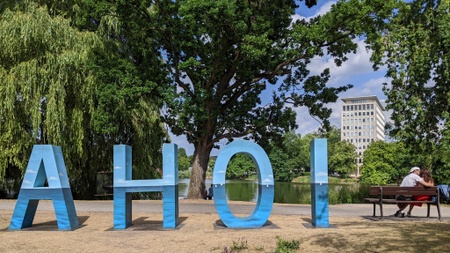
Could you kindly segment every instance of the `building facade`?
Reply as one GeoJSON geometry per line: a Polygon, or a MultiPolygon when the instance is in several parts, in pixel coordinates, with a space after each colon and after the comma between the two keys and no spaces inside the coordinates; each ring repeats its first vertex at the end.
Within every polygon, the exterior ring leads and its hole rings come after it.
{"type": "Polygon", "coordinates": [[[363,153],[371,142],[382,140],[385,141],[385,125],[384,108],[376,96],[367,96],[363,97],[343,98],[343,102],[341,110],[341,139],[350,142],[355,146],[358,157],[357,158],[357,171],[355,172],[356,176],[359,176],[359,169],[363,162],[363,153]]]}

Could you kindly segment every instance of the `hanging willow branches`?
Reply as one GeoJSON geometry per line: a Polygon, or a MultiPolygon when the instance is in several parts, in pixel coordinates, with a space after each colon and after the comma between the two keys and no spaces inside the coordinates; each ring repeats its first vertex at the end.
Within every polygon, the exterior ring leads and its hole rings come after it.
{"type": "Polygon", "coordinates": [[[45,7],[39,7],[35,5],[30,5],[21,10],[5,10],[0,17],[0,78],[1,82],[0,91],[1,100],[0,114],[2,118],[0,143],[2,150],[0,157],[1,167],[0,174],[5,173],[6,166],[10,164],[23,168],[26,163],[30,148],[34,143],[47,144],[53,144],[71,148],[73,153],[83,160],[83,145],[85,138],[89,137],[84,130],[89,123],[87,115],[93,113],[93,92],[95,88],[95,80],[86,67],[89,52],[92,47],[99,47],[101,43],[95,34],[79,32],[71,27],[68,20],[58,17],[51,17],[45,7]]]}
{"type": "Polygon", "coordinates": [[[157,85],[148,78],[144,80],[140,75],[140,71],[130,61],[130,57],[120,49],[120,45],[92,31],[80,31],[70,20],[56,14],[65,11],[49,11],[46,5],[39,5],[30,1],[25,1],[18,4],[0,6],[0,175],[0,179],[12,174],[21,176],[27,164],[33,144],[51,144],[61,146],[75,198],[93,198],[96,188],[96,172],[112,170],[112,145],[119,143],[140,146],[133,153],[135,160],[134,171],[138,178],[150,178],[156,175],[156,168],[161,166],[160,148],[167,135],[160,122],[158,107],[150,92],[157,85]]]}

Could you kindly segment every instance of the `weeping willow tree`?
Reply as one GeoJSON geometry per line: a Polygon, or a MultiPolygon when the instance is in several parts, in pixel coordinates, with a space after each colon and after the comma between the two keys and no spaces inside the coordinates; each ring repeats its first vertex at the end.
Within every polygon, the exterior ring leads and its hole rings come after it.
{"type": "Polygon", "coordinates": [[[75,198],[92,198],[96,190],[96,172],[112,170],[112,145],[118,143],[140,146],[134,152],[135,164],[134,169],[138,178],[156,176],[156,169],[161,165],[160,144],[167,136],[159,121],[158,109],[149,97],[153,83],[149,82],[144,83],[133,75],[139,70],[131,68],[126,55],[121,55],[118,47],[113,44],[109,44],[95,32],[81,31],[71,25],[71,21],[60,15],[64,10],[57,12],[53,6],[48,8],[41,0],[39,4],[30,1],[25,1],[9,6],[0,4],[0,174],[0,178],[9,177],[21,178],[27,163],[33,144],[51,144],[61,146],[75,198]]]}

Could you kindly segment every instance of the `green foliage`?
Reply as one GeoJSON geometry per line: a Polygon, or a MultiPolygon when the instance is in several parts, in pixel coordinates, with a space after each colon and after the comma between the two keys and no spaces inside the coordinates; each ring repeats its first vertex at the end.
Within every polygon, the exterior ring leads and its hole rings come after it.
{"type": "Polygon", "coordinates": [[[369,195],[370,184],[362,183],[356,184],[351,184],[347,187],[343,187],[342,185],[334,185],[335,189],[329,191],[329,204],[333,205],[338,204],[362,203],[365,203],[365,198],[370,196],[369,195]]]}
{"type": "Polygon", "coordinates": [[[298,172],[310,171],[310,149],[311,141],[315,138],[327,138],[328,149],[329,173],[335,172],[340,174],[344,178],[345,178],[356,170],[356,163],[355,165],[356,154],[354,146],[351,144],[340,140],[340,130],[335,127],[331,127],[329,130],[323,129],[316,132],[307,134],[303,137],[292,132],[287,133],[283,136],[284,140],[282,144],[282,148],[287,156],[287,165],[289,169],[298,172]]]}
{"type": "Polygon", "coordinates": [[[0,81],[1,107],[0,112],[2,120],[0,127],[0,145],[2,151],[0,155],[0,176],[4,176],[11,169],[17,168],[24,172],[33,144],[52,144],[61,146],[63,151],[70,178],[76,182],[85,182],[74,189],[75,193],[87,191],[95,192],[95,174],[97,166],[87,166],[93,154],[84,151],[90,147],[91,132],[89,130],[91,115],[94,109],[94,101],[93,92],[96,81],[88,68],[89,52],[93,47],[102,45],[96,34],[88,33],[82,33],[71,27],[69,21],[59,16],[51,17],[46,7],[29,3],[7,9],[0,14],[0,81]]]}
{"type": "MultiPolygon", "coordinates": [[[[282,141],[281,134],[295,128],[295,112],[287,103],[297,106],[307,106],[311,114],[324,122],[325,127],[329,126],[328,118],[332,112],[324,105],[336,101],[339,93],[352,87],[346,84],[341,87],[326,87],[330,74],[329,69],[323,69],[319,75],[311,75],[307,66],[314,57],[329,54],[339,65],[348,58],[346,54],[354,52],[357,48],[354,38],[364,33],[364,29],[373,29],[375,24],[383,22],[377,15],[377,8],[385,8],[384,1],[369,1],[338,1],[330,12],[312,19],[291,22],[298,3],[293,0],[252,2],[246,1],[205,1],[201,0],[181,1],[160,0],[151,2],[119,0],[113,3],[114,16],[118,20],[113,24],[120,24],[120,32],[126,42],[124,49],[145,73],[149,73],[144,67],[157,66],[163,71],[169,71],[170,80],[155,89],[164,99],[163,118],[175,135],[186,135],[188,141],[194,145],[193,169],[188,197],[200,197],[203,190],[209,154],[219,140],[246,137],[254,139],[264,147],[270,142],[278,143],[282,141]],[[260,94],[269,88],[276,90],[271,101],[262,103],[260,94]],[[159,65],[154,61],[155,57],[160,59],[159,65]]],[[[308,1],[304,3],[310,7],[318,1],[308,1]]]]}
{"type": "Polygon", "coordinates": [[[442,138],[437,148],[435,153],[438,160],[433,167],[433,177],[437,183],[450,185],[450,126],[450,122],[447,122],[446,128],[442,134],[442,138]]]}
{"type": "Polygon", "coordinates": [[[82,2],[75,0],[62,4],[57,1],[6,1],[0,12],[0,115],[2,122],[0,126],[0,177],[6,176],[20,181],[33,144],[51,144],[61,146],[75,198],[92,198],[96,190],[96,172],[112,170],[112,149],[114,144],[121,143],[140,147],[133,151],[133,173],[135,178],[157,177],[156,169],[161,167],[161,145],[167,135],[160,121],[157,99],[149,94],[162,74],[152,76],[151,69],[144,65],[137,67],[122,45],[105,39],[115,37],[101,32],[82,32],[74,26],[76,17],[73,6],[82,2]]]}
{"type": "Polygon", "coordinates": [[[353,144],[346,141],[338,141],[330,144],[329,153],[328,164],[329,170],[340,174],[342,178],[347,178],[349,174],[353,173],[356,169],[356,165],[355,163],[357,156],[355,148],[353,144]]]}
{"type": "Polygon", "coordinates": [[[228,164],[226,174],[226,178],[229,179],[244,179],[248,178],[249,175],[257,173],[255,165],[252,159],[247,155],[242,153],[238,153],[231,158],[229,163],[228,164]]]}
{"type": "Polygon", "coordinates": [[[234,251],[240,251],[248,249],[247,240],[244,240],[244,238],[240,238],[236,241],[233,240],[233,245],[231,246],[231,250],[234,251]]]}
{"type": "Polygon", "coordinates": [[[269,157],[271,163],[275,181],[287,182],[291,182],[294,177],[294,175],[292,171],[292,168],[288,166],[288,162],[289,158],[287,154],[285,153],[280,149],[276,147],[273,147],[270,152],[269,157]]]}
{"type": "Polygon", "coordinates": [[[178,151],[178,166],[179,172],[186,171],[188,170],[192,163],[191,158],[186,155],[186,150],[183,148],[179,148],[178,151]]]}
{"type": "Polygon", "coordinates": [[[300,134],[296,134],[292,131],[284,134],[283,137],[283,142],[282,146],[284,151],[289,157],[288,161],[288,165],[290,169],[297,171],[302,172],[310,171],[310,145],[311,141],[315,138],[315,134],[306,134],[303,138],[300,134]]]}
{"type": "Polygon", "coordinates": [[[186,178],[190,178],[191,174],[191,171],[189,170],[185,170],[183,171],[179,171],[179,175],[178,173],[179,178],[186,179],[186,178]]]}
{"type": "Polygon", "coordinates": [[[295,250],[299,249],[300,245],[300,242],[297,240],[286,240],[282,238],[279,236],[277,236],[277,246],[275,250],[276,253],[290,253],[295,251],[295,250]]]}
{"type": "Polygon", "coordinates": [[[370,144],[364,153],[363,160],[364,162],[360,172],[361,174],[361,182],[376,185],[396,184],[408,173],[410,168],[415,165],[408,156],[408,151],[403,143],[399,142],[391,142],[389,143],[381,141],[370,143],[370,144]]]}
{"type": "Polygon", "coordinates": [[[392,123],[388,125],[389,135],[396,140],[404,142],[406,146],[411,147],[408,153],[415,164],[421,164],[432,169],[441,182],[450,182],[448,162],[443,161],[447,143],[441,141],[448,136],[450,103],[449,104],[450,57],[448,53],[450,49],[450,18],[448,14],[450,10],[450,1],[440,1],[414,0],[412,1],[397,1],[397,11],[387,17],[385,29],[369,39],[370,45],[373,50],[372,60],[376,68],[383,65],[387,68],[387,75],[392,81],[388,84],[384,84],[384,91],[387,96],[386,109],[391,110],[392,123]]]}

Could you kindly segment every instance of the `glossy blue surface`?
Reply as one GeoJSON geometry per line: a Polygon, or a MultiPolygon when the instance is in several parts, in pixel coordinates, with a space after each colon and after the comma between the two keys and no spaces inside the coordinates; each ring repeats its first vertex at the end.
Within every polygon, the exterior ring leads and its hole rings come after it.
{"type": "Polygon", "coordinates": [[[216,161],[213,173],[214,200],[217,211],[223,223],[230,228],[253,228],[262,227],[267,221],[270,215],[272,209],[274,196],[274,182],[272,168],[269,158],[263,149],[258,145],[250,141],[240,140],[228,144],[219,154],[216,161]],[[225,178],[227,166],[233,155],[238,153],[244,153],[249,155],[255,164],[258,171],[258,198],[256,206],[252,214],[246,217],[237,217],[233,215],[228,205],[225,190],[225,178]]]}
{"type": "Polygon", "coordinates": [[[178,210],[178,170],[177,147],[175,144],[163,144],[163,178],[151,180],[132,180],[132,150],[130,146],[124,145],[115,145],[114,150],[114,229],[124,229],[132,225],[132,201],[131,194],[134,192],[163,192],[163,228],[175,228],[178,224],[179,211],[178,210]]]}
{"type": "Polygon", "coordinates": [[[312,224],[316,227],[326,228],[329,227],[329,210],[328,203],[329,205],[328,192],[328,164],[327,141],[326,139],[314,139],[311,143],[310,149],[311,155],[311,196],[312,220],[312,224]]]}
{"type": "Polygon", "coordinates": [[[57,146],[47,145],[34,145],[18,197],[9,228],[12,230],[18,230],[23,228],[32,226],[33,220],[38,206],[39,200],[44,199],[53,201],[57,223],[60,230],[73,230],[79,227],[79,223],[68,179],[65,165],[62,153],[61,148],[57,146]],[[43,187],[47,179],[48,186],[43,187]]]}

